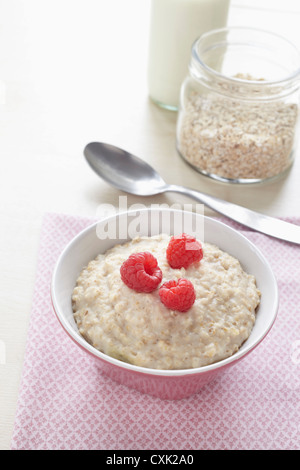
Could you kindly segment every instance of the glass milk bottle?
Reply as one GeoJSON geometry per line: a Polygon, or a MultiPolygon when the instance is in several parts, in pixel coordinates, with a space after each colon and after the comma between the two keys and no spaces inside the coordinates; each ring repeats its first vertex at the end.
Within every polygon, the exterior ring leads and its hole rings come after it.
{"type": "Polygon", "coordinates": [[[162,107],[172,110],[178,110],[180,88],[187,73],[192,44],[201,34],[210,30],[226,26],[230,0],[151,0],[151,13],[148,68],[148,80],[149,96],[154,102],[162,107]]]}

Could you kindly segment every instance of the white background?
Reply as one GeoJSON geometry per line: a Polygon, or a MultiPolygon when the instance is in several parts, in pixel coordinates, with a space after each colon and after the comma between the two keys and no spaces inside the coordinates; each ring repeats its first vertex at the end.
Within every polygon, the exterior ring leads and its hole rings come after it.
{"type": "MultiPolygon", "coordinates": [[[[169,183],[183,184],[274,216],[300,215],[300,159],[299,150],[292,170],[286,178],[275,183],[262,186],[234,187],[209,181],[194,172],[179,158],[175,149],[175,134],[176,114],[159,109],[148,100],[146,75],[150,0],[0,0],[0,213],[1,219],[0,242],[0,338],[2,354],[0,358],[0,448],[9,449],[16,405],[36,270],[39,237],[42,217],[45,212],[54,211],[95,217],[99,203],[118,204],[119,192],[109,187],[92,172],[84,160],[82,150],[89,141],[97,140],[112,143],[128,150],[150,162],[169,183]],[[5,360],[3,360],[3,344],[5,348],[5,360]]],[[[300,0],[233,0],[228,24],[264,28],[284,35],[300,46],[300,0]]],[[[172,194],[151,199],[129,198],[129,203],[173,203],[180,198],[172,194]]],[[[182,197],[181,202],[192,202],[182,197]]]]}

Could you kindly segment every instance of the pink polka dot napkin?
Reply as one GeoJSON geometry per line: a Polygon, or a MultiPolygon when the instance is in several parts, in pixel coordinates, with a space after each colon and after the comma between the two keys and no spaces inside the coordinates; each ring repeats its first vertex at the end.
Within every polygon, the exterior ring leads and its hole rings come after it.
{"type": "MultiPolygon", "coordinates": [[[[136,450],[261,449],[300,449],[300,247],[271,238],[235,225],[258,246],[271,263],[278,281],[280,293],[280,309],[273,328],[266,338],[252,353],[220,375],[197,394],[179,401],[166,401],[143,394],[118,384],[99,372],[91,358],[75,345],[62,329],[53,312],[50,299],[50,282],[54,265],[60,253],[70,239],[93,221],[86,219],[58,214],[45,214],[41,235],[37,275],[22,376],[11,444],[12,450],[136,450]]],[[[295,223],[300,224],[300,219],[290,219],[295,223]]]]}

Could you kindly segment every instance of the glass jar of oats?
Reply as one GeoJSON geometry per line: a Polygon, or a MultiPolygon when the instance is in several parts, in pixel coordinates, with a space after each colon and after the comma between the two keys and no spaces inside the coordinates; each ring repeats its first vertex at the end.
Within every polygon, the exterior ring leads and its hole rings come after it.
{"type": "Polygon", "coordinates": [[[293,161],[298,132],[300,72],[300,53],[293,44],[276,34],[255,29],[234,27],[210,31],[199,38],[193,45],[188,75],[182,85],[177,125],[177,149],[181,156],[198,171],[219,181],[238,183],[255,183],[271,179],[283,174],[288,170],[293,161]]]}

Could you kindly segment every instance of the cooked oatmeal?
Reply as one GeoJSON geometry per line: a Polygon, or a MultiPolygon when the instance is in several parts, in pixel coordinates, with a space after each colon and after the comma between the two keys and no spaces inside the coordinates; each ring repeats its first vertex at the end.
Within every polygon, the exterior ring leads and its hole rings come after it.
{"type": "Polygon", "coordinates": [[[254,277],[244,272],[238,260],[209,243],[202,243],[204,256],[202,260],[187,268],[171,269],[166,258],[166,249],[170,240],[170,236],[163,234],[153,237],[138,237],[124,245],[118,245],[90,262],[80,275],[72,296],[74,316],[81,335],[97,349],[110,356],[140,366],[157,369],[179,369],[194,368],[210,364],[230,356],[235,353],[249,336],[254,325],[257,307],[260,301],[260,294],[254,277]],[[120,275],[120,267],[131,253],[149,251],[156,257],[163,274],[162,283],[172,279],[187,278],[193,283],[196,293],[195,303],[186,313],[170,310],[163,305],[159,298],[158,289],[150,293],[138,293],[126,286],[122,281],[120,275]]]}

